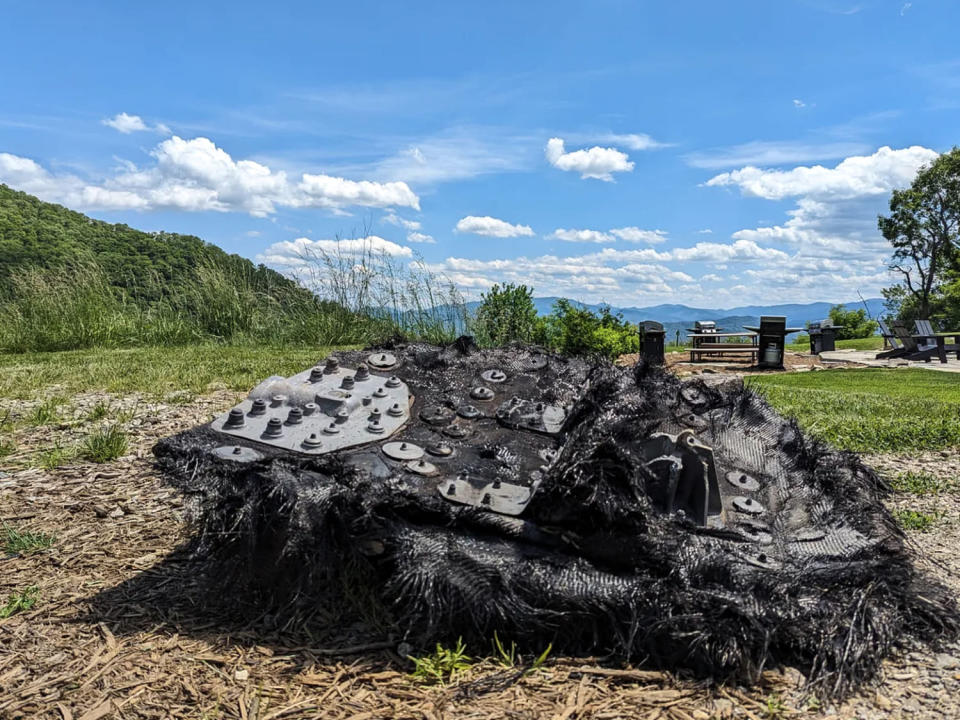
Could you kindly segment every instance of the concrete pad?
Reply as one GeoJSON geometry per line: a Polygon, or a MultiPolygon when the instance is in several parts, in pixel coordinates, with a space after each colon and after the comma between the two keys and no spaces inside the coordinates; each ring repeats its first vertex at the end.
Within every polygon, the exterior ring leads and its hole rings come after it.
{"type": "Polygon", "coordinates": [[[910,361],[900,358],[876,359],[877,351],[868,351],[845,349],[820,353],[820,360],[826,363],[836,363],[853,364],[871,367],[882,367],[889,368],[904,367],[919,368],[944,372],[960,373],[960,362],[954,354],[948,354],[948,361],[944,364],[934,357],[930,362],[916,361],[910,361]]]}

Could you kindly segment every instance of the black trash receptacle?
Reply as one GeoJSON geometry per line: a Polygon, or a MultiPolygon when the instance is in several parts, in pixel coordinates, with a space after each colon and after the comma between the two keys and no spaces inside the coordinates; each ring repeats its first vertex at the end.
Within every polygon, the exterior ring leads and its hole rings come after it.
{"type": "Polygon", "coordinates": [[[663,365],[665,361],[664,353],[665,331],[662,324],[654,321],[644,321],[639,323],[640,341],[640,354],[648,363],[656,365],[663,365]]]}

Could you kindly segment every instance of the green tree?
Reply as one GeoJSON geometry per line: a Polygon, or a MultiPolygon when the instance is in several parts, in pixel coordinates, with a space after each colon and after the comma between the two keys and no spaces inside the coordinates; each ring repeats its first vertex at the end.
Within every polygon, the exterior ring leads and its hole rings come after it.
{"type": "Polygon", "coordinates": [[[494,284],[487,293],[481,294],[481,303],[476,312],[474,323],[474,331],[480,343],[489,346],[501,346],[512,342],[531,343],[542,342],[544,338],[544,322],[538,315],[533,302],[533,289],[523,285],[508,284],[494,284]]]}
{"type": "Polygon", "coordinates": [[[870,337],[876,333],[878,326],[876,322],[869,318],[865,309],[846,310],[844,305],[840,304],[832,307],[828,313],[832,324],[843,326],[836,333],[836,339],[853,339],[870,337]]]}
{"type": "Polygon", "coordinates": [[[566,299],[559,299],[554,305],[552,313],[546,320],[547,341],[550,347],[564,354],[575,355],[601,355],[609,359],[615,359],[621,355],[638,351],[640,345],[637,327],[623,320],[622,315],[612,313],[609,307],[602,307],[597,314],[566,299]]]}
{"type": "Polygon", "coordinates": [[[900,310],[909,309],[919,317],[927,318],[931,317],[947,273],[955,263],[960,241],[960,149],[955,148],[940,156],[929,166],[921,169],[909,188],[893,191],[890,201],[890,215],[878,217],[878,226],[881,233],[892,245],[893,251],[890,268],[902,275],[901,290],[885,293],[887,301],[893,301],[900,310]]]}

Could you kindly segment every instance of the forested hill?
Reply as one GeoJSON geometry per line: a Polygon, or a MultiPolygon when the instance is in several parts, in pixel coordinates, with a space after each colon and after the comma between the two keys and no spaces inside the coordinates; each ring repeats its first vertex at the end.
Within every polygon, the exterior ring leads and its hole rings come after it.
{"type": "Polygon", "coordinates": [[[171,233],[147,233],[122,225],[99,221],[0,184],[0,295],[6,289],[13,274],[25,268],[57,268],[93,262],[100,267],[112,285],[123,290],[128,297],[145,305],[177,294],[185,284],[195,279],[198,266],[212,265],[222,269],[226,277],[242,278],[245,285],[263,293],[289,296],[290,292],[307,294],[297,284],[275,271],[236,255],[226,253],[221,249],[196,237],[171,233]]]}

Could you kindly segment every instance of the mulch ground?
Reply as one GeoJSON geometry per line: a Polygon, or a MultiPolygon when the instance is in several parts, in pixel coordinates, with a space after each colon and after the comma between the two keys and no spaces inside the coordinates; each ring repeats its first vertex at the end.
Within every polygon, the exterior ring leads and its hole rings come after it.
{"type": "MultiPolygon", "coordinates": [[[[15,434],[18,452],[0,462],[0,520],[21,529],[55,534],[53,547],[27,556],[0,556],[0,608],[8,595],[34,585],[39,599],[34,608],[0,621],[0,718],[58,718],[62,720],[97,720],[101,718],[437,718],[626,718],[665,719],[829,717],[960,717],[960,648],[943,648],[936,653],[918,649],[888,662],[882,682],[839,707],[820,707],[802,694],[802,675],[791,669],[767,672],[757,688],[722,686],[637,668],[607,665],[597,659],[551,657],[541,669],[506,668],[487,658],[446,687],[430,686],[412,677],[410,664],[398,654],[397,640],[333,608],[320,608],[304,623],[237,612],[247,598],[213,597],[203,582],[203,567],[179,550],[188,538],[184,499],[164,485],[153,469],[149,449],[158,438],[207,420],[236,401],[236,394],[221,391],[185,404],[144,403],[134,398],[108,398],[113,407],[131,408],[125,425],[132,438],[129,455],[103,465],[76,461],[53,471],[23,466],[37,448],[83,436],[89,427],[73,425],[19,429],[15,434]]],[[[920,564],[959,591],[957,549],[960,545],[957,496],[947,494],[922,500],[942,514],[934,531],[913,536],[920,564]]],[[[928,469],[960,468],[960,452],[929,454],[928,469]]],[[[79,418],[102,397],[92,394],[73,399],[74,412],[79,418]]],[[[903,459],[885,456],[876,460],[896,468],[903,459]]],[[[489,648],[467,648],[469,654],[487,655],[489,648]]],[[[894,504],[916,500],[897,497],[894,504]]]]}
{"type": "MultiPolygon", "coordinates": [[[[665,366],[679,376],[684,377],[701,374],[730,373],[741,375],[821,370],[842,365],[850,368],[854,363],[825,363],[818,356],[800,352],[786,351],[784,355],[784,367],[781,371],[760,368],[750,362],[735,358],[690,362],[688,352],[675,352],[665,354],[665,366]]],[[[634,365],[638,360],[639,354],[625,354],[616,359],[618,365],[634,365]]]]}

